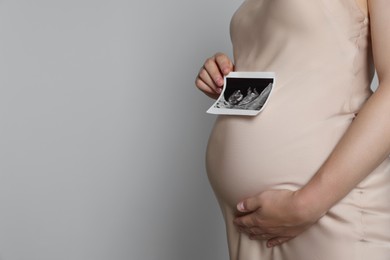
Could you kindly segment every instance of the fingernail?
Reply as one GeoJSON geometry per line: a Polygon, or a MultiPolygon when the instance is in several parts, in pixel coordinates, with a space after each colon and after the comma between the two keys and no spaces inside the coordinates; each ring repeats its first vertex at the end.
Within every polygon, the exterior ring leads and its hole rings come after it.
{"type": "Polygon", "coordinates": [[[217,85],[222,86],[224,82],[222,78],[217,78],[216,81],[217,85]]]}
{"type": "Polygon", "coordinates": [[[244,205],[243,201],[242,203],[241,201],[237,206],[238,210],[243,211],[245,210],[244,205]]]}
{"type": "Polygon", "coordinates": [[[231,71],[227,68],[224,68],[222,72],[226,75],[227,74],[231,71]]]}
{"type": "Polygon", "coordinates": [[[217,88],[216,91],[219,95],[222,91],[222,89],[221,88],[217,88]]]}

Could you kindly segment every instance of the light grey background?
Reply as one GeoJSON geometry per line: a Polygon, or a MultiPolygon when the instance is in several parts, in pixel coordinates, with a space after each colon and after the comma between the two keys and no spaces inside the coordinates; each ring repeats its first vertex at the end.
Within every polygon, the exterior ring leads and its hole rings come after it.
{"type": "Polygon", "coordinates": [[[0,4],[0,260],[55,260],[60,259],[83,260],[179,260],[228,259],[223,219],[204,171],[204,153],[214,117],[205,113],[212,101],[194,89],[194,79],[205,58],[217,51],[231,52],[229,33],[229,19],[241,1],[203,0],[192,1],[174,0],[163,1],[101,0],[2,0],[0,4]]]}
{"type": "Polygon", "coordinates": [[[212,102],[194,88],[194,79],[205,58],[220,50],[231,55],[231,49],[228,31],[230,17],[241,1],[203,0],[192,1],[174,0],[163,1],[99,0],[35,0],[0,0],[0,260],[160,260],[224,260],[228,258],[222,217],[204,171],[204,153],[214,117],[204,113],[212,102]]]}

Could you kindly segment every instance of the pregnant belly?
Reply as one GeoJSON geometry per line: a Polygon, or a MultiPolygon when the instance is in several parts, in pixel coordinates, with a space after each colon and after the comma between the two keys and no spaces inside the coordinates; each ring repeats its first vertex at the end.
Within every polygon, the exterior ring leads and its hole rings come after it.
{"type": "Polygon", "coordinates": [[[209,140],[206,156],[206,165],[209,179],[215,193],[219,199],[234,207],[237,202],[247,197],[252,196],[264,190],[285,188],[295,190],[302,186],[313,176],[329,155],[351,122],[352,115],[342,115],[325,120],[312,120],[303,125],[291,124],[291,121],[280,117],[268,117],[264,116],[252,117],[221,116],[217,119],[209,140]]]}

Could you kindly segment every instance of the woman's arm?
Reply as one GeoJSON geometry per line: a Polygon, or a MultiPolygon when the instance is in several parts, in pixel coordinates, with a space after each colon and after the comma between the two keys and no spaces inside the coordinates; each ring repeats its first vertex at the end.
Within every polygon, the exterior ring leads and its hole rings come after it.
{"type": "Polygon", "coordinates": [[[278,245],[298,235],[306,229],[353,189],[360,182],[372,172],[390,153],[390,22],[390,0],[368,0],[371,25],[372,45],[375,65],[379,80],[379,86],[377,90],[364,105],[361,110],[327,160],[309,182],[301,189],[295,192],[287,191],[267,191],[239,203],[237,207],[239,211],[250,213],[236,219],[235,223],[241,231],[250,234],[253,239],[270,239],[268,245],[273,246],[278,245]]]}
{"type": "Polygon", "coordinates": [[[346,195],[384,160],[390,154],[390,42],[390,1],[386,0],[368,0],[371,23],[372,44],[375,66],[378,74],[379,86],[377,90],[364,105],[351,125],[330,156],[317,173],[308,184],[299,191],[301,198],[310,205],[317,205],[317,211],[326,211],[346,195]],[[319,204],[317,198],[322,198],[319,204]]]}

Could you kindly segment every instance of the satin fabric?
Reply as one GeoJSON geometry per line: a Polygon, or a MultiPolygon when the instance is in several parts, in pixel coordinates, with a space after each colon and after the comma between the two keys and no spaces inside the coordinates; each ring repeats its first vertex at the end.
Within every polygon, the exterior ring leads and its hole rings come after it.
{"type": "Polygon", "coordinates": [[[271,249],[267,248],[264,241],[250,240],[247,235],[238,233],[232,222],[236,213],[236,203],[267,189],[299,189],[312,177],[327,158],[367,99],[371,96],[370,83],[374,74],[370,41],[369,20],[353,0],[246,0],[234,14],[230,25],[236,71],[270,71],[276,73],[276,84],[265,109],[257,117],[234,116],[218,116],[210,136],[206,156],[206,165],[209,179],[222,210],[226,226],[230,256],[230,260],[368,260],[390,260],[390,159],[387,159],[311,228],[289,242],[271,249]]]}

